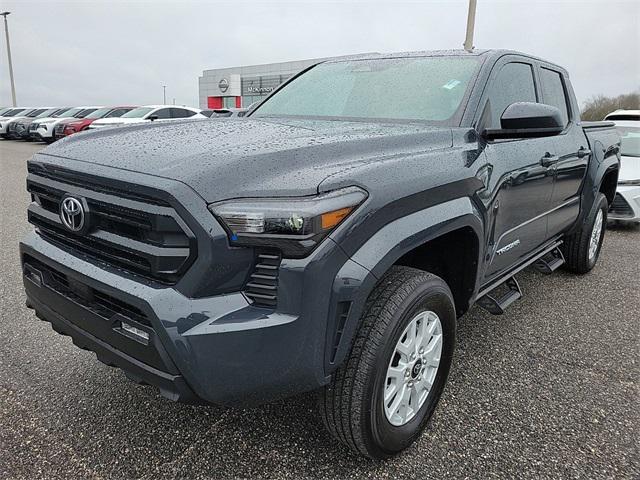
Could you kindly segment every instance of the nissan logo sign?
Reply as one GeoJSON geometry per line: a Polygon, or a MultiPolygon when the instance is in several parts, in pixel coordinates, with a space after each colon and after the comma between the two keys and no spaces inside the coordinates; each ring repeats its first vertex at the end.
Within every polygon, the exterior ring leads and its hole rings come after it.
{"type": "Polygon", "coordinates": [[[73,197],[65,197],[60,204],[60,218],[64,226],[68,229],[74,232],[78,232],[82,230],[85,224],[85,211],[81,201],[73,197]]]}
{"type": "Polygon", "coordinates": [[[227,91],[229,87],[229,83],[227,79],[224,78],[220,80],[218,85],[219,89],[222,93],[225,93],[227,91]]]}

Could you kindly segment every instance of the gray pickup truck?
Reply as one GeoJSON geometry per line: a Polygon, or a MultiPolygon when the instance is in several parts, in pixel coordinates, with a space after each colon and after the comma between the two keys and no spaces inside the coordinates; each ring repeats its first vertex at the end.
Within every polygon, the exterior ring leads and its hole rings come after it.
{"type": "Polygon", "coordinates": [[[609,205],[614,197],[619,169],[619,137],[611,123],[582,123],[566,70],[544,60],[511,51],[448,51],[364,56],[320,63],[293,77],[243,118],[152,124],[73,135],[41,151],[28,164],[29,220],[35,227],[20,246],[28,307],[81,348],[94,351],[101,362],[121,368],[131,380],[156,386],[162,395],[174,400],[246,406],[310,390],[319,390],[319,409],[331,434],[356,452],[376,459],[396,454],[416,439],[432,414],[443,391],[453,357],[457,321],[474,303],[498,315],[523,294],[514,275],[529,265],[549,274],[561,266],[580,275],[593,269],[601,249],[609,205]]]}

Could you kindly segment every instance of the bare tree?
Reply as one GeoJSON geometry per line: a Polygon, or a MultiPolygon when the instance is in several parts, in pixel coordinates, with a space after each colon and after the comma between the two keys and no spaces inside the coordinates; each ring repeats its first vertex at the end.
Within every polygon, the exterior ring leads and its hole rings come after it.
{"type": "Polygon", "coordinates": [[[601,120],[608,114],[618,109],[633,110],[640,110],[640,91],[621,95],[615,97],[607,97],[600,95],[593,97],[585,102],[581,115],[582,120],[592,121],[601,120]]]}

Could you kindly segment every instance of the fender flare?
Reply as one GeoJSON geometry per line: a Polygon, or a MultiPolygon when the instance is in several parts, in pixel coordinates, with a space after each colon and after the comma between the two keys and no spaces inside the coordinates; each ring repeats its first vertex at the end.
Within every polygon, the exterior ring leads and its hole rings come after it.
{"type": "MultiPolygon", "coordinates": [[[[462,197],[427,208],[397,219],[384,226],[365,242],[343,266],[336,275],[333,282],[328,320],[325,353],[325,370],[327,377],[340,366],[348,354],[368,297],[384,273],[400,258],[406,253],[423,244],[455,230],[469,226],[477,236],[480,243],[484,237],[482,215],[469,197],[462,197]]],[[[477,268],[472,299],[477,294],[479,268],[477,268]]],[[[481,265],[482,248],[479,244],[477,266],[481,265]]]]}

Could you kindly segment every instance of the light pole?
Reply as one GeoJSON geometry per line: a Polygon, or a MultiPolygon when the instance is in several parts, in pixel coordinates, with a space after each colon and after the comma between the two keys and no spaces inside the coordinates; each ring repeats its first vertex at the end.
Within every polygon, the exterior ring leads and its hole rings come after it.
{"type": "Polygon", "coordinates": [[[466,36],[464,44],[464,49],[468,51],[472,51],[474,47],[473,42],[475,22],[475,17],[477,0],[469,0],[469,5],[467,23],[466,36]]]}
{"type": "Polygon", "coordinates": [[[166,105],[166,85],[161,86],[163,87],[163,105],[166,105]]]}
{"type": "Polygon", "coordinates": [[[7,53],[10,78],[12,97],[13,107],[17,106],[15,86],[13,72],[10,45],[8,27],[7,17],[11,12],[7,11],[0,13],[0,15],[4,17],[4,22],[6,38],[7,53]]]}

